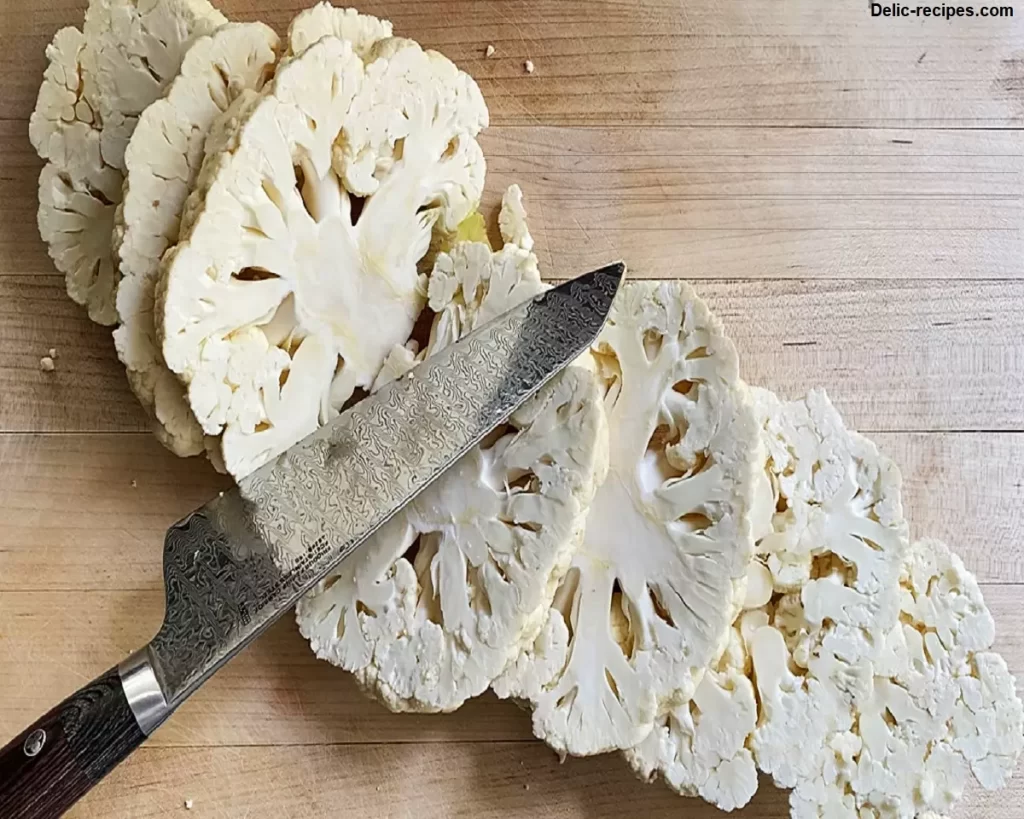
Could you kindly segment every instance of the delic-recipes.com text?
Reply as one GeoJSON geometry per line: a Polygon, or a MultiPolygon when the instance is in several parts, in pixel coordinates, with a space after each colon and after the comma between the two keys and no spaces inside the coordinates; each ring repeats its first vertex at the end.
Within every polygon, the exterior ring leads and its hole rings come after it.
{"type": "Polygon", "coordinates": [[[939,18],[948,20],[977,17],[988,18],[1012,18],[1014,14],[1013,6],[957,6],[941,4],[937,5],[906,5],[898,3],[885,4],[871,2],[870,7],[872,17],[890,17],[905,18],[914,17],[939,18]]]}

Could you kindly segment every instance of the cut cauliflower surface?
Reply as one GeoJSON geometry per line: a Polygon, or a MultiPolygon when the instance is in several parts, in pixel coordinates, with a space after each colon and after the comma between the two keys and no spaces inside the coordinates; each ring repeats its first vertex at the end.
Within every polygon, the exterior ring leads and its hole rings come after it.
{"type": "MultiPolygon", "coordinates": [[[[823,766],[834,763],[848,749],[831,746],[832,740],[852,725],[856,705],[871,688],[870,662],[897,619],[899,570],[909,545],[900,494],[901,479],[898,470],[870,441],[848,430],[823,391],[811,391],[803,401],[783,402],[766,390],[753,390],[767,454],[766,479],[771,488],[772,503],[758,505],[763,514],[770,515],[771,531],[758,541],[758,553],[773,576],[775,597],[766,607],[772,622],[751,635],[750,649],[762,708],[759,724],[750,742],[760,769],[772,775],[777,786],[792,788],[812,779],[823,766]]],[[[754,526],[767,529],[761,520],[754,526]]]]}
{"type": "Polygon", "coordinates": [[[757,790],[758,776],[752,753],[745,745],[756,727],[758,712],[748,653],[744,641],[744,633],[766,622],[762,612],[746,612],[734,625],[727,648],[719,660],[708,669],[690,701],[677,706],[660,718],[651,734],[639,745],[624,752],[627,761],[640,777],[649,781],[660,775],[669,787],[683,795],[698,796],[728,812],[746,805],[757,790]]]}
{"type": "MultiPolygon", "coordinates": [[[[946,812],[959,797],[970,772],[988,789],[1004,786],[1024,745],[1024,712],[1002,658],[990,651],[995,628],[976,584],[959,559],[937,541],[922,541],[909,548],[901,504],[899,472],[870,441],[848,430],[822,391],[812,391],[803,401],[783,402],[764,390],[753,391],[769,458],[755,518],[761,574],[771,573],[774,595],[762,608],[744,613],[741,629],[758,689],[760,712],[753,734],[733,749],[751,748],[759,768],[791,792],[793,818],[908,819],[946,812]]],[[[747,605],[754,605],[763,593],[748,594],[747,605]]]]}
{"type": "MultiPolygon", "coordinates": [[[[435,315],[431,325],[429,340],[422,351],[415,341],[395,346],[388,355],[374,385],[374,390],[403,375],[419,363],[515,306],[550,288],[542,282],[536,256],[516,241],[525,232],[525,224],[518,234],[508,233],[514,227],[507,214],[507,206],[504,197],[499,217],[504,245],[495,253],[484,240],[456,241],[444,251],[439,251],[428,284],[428,306],[435,315]]],[[[481,227],[482,216],[475,212],[461,222],[453,235],[487,235],[481,227]]],[[[576,362],[581,366],[593,366],[589,354],[576,362]]],[[[522,194],[517,185],[513,185],[521,209],[522,194]]]]}
{"type": "MultiPolygon", "coordinates": [[[[911,819],[947,813],[961,795],[971,772],[987,790],[1005,787],[1024,747],[1024,710],[1003,658],[990,650],[995,628],[974,578],[944,544],[933,540],[915,542],[906,558],[899,582],[899,620],[885,636],[870,662],[862,663],[857,674],[870,682],[852,705],[820,686],[812,704],[798,707],[792,693],[780,695],[772,703],[790,702],[787,709],[807,732],[798,744],[807,760],[802,766],[791,765],[793,788],[790,800],[793,819],[836,817],[855,819],[911,819]],[[808,749],[821,745],[818,755],[808,749]]],[[[769,627],[758,630],[752,638],[754,668],[760,690],[763,676],[768,687],[797,690],[796,676],[781,664],[790,656],[784,633],[769,627]]],[[[800,624],[799,601],[792,601],[785,615],[787,633],[800,624]]]]}
{"type": "Polygon", "coordinates": [[[946,813],[961,795],[971,773],[984,788],[994,791],[1007,785],[1024,747],[1024,710],[1003,657],[990,650],[994,639],[994,624],[975,579],[944,543],[930,539],[915,542],[903,567],[900,582],[900,619],[887,636],[874,665],[873,688],[858,704],[858,718],[853,730],[832,737],[829,745],[848,749],[842,764],[826,764],[819,777],[798,786],[791,796],[794,817],[828,816],[828,805],[841,803],[857,807],[847,814],[858,819],[911,819],[931,812],[946,813]]]}
{"type": "Polygon", "coordinates": [[[362,60],[349,42],[329,35],[282,65],[262,96],[243,95],[224,119],[230,124],[211,132],[202,171],[182,217],[181,242],[164,257],[158,293],[158,330],[166,363],[187,384],[190,406],[206,435],[220,435],[223,460],[230,474],[241,477],[307,435],[338,412],[357,390],[370,388],[392,347],[407,340],[427,295],[416,263],[426,253],[435,224],[451,231],[476,208],[483,185],[485,162],[475,137],[487,122],[487,110],[475,82],[441,55],[396,38],[379,41],[362,60]]]}
{"type": "Polygon", "coordinates": [[[154,430],[162,443],[181,457],[203,452],[203,434],[189,407],[184,386],[166,366],[158,345],[153,307],[161,257],[176,241],[185,200],[194,185],[204,156],[204,142],[214,122],[245,89],[260,89],[271,75],[278,56],[278,38],[272,29],[260,23],[227,24],[211,35],[197,39],[186,54],[179,73],[163,97],[148,107],[139,119],[125,154],[126,173],[123,200],[115,215],[114,248],[121,276],[115,299],[120,325],[113,333],[118,356],[125,365],[131,387],[154,422],[154,430]]]}
{"type": "Polygon", "coordinates": [[[599,489],[586,522],[586,535],[559,590],[542,633],[494,685],[497,694],[531,701],[534,731],[558,752],[585,755],[635,746],[651,732],[658,712],[689,700],[706,667],[721,654],[744,595],[744,581],[753,550],[750,517],[759,429],[738,377],[737,352],[707,308],[684,283],[635,283],[624,285],[595,348],[609,418],[610,460],[608,476],[599,489]]]}
{"type": "MultiPolygon", "coordinates": [[[[607,430],[594,369],[578,363],[565,370],[482,445],[467,455],[297,605],[297,622],[318,656],[352,672],[367,691],[395,711],[450,711],[484,690],[536,635],[582,533],[585,512],[606,465],[607,430]]],[[[389,358],[388,375],[395,378],[424,358],[543,290],[534,256],[510,243],[495,254],[484,244],[462,243],[438,258],[430,283],[430,306],[436,313],[429,344],[421,354],[400,345],[389,358]]]]}
{"type": "Polygon", "coordinates": [[[59,30],[47,50],[48,63],[29,127],[30,140],[40,157],[47,162],[40,176],[38,222],[40,233],[58,270],[65,275],[68,294],[75,302],[85,306],[92,320],[109,325],[117,320],[114,297],[118,273],[110,250],[115,208],[121,200],[125,148],[141,112],[159,97],[178,71],[186,50],[195,38],[211,32],[227,20],[204,0],[91,0],[82,30],[70,27],[59,30]]]}
{"type": "MultiPolygon", "coordinates": [[[[823,392],[813,392],[803,401],[783,403],[767,390],[751,391],[762,432],[758,453],[764,470],[759,473],[753,507],[753,530],[759,558],[749,565],[743,615],[734,626],[731,647],[702,680],[692,701],[661,718],[650,737],[625,755],[639,775],[649,779],[660,773],[670,787],[685,795],[700,796],[728,811],[744,806],[756,792],[757,778],[751,746],[760,754],[760,765],[786,788],[798,779],[791,769],[805,763],[828,736],[841,710],[827,695],[847,682],[843,678],[818,680],[813,673],[833,670],[808,656],[821,646],[851,660],[866,653],[863,641],[875,646],[895,621],[895,587],[906,546],[906,526],[901,514],[898,471],[869,441],[847,431],[823,392]],[[754,696],[749,655],[768,663],[787,647],[786,637],[806,669],[807,679],[787,678],[790,690],[763,705],[760,726],[757,709],[748,707],[754,696]],[[815,614],[815,622],[795,629],[793,607],[801,609],[801,591],[815,614]],[[872,600],[887,601],[875,612],[872,600]],[[769,627],[769,614],[774,614],[776,630],[769,627]]],[[[762,673],[780,675],[777,665],[768,665],[762,673]]]]}
{"type": "MultiPolygon", "coordinates": [[[[803,401],[783,402],[767,390],[755,389],[753,393],[763,431],[762,441],[768,460],[764,476],[771,489],[772,503],[759,505],[760,511],[771,513],[771,531],[759,540],[757,550],[771,573],[776,593],[798,592],[813,625],[845,623],[874,633],[889,627],[896,613],[895,584],[907,546],[907,525],[903,517],[900,494],[901,478],[897,467],[866,438],[848,430],[823,390],[811,391],[803,401]]],[[[766,521],[755,525],[767,531],[766,521]]]]}

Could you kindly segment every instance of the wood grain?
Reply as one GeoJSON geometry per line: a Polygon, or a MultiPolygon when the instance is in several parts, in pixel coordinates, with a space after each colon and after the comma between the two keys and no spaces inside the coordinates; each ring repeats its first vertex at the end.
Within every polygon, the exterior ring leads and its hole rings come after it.
{"type": "Polygon", "coordinates": [[[668,278],[1014,278],[1021,273],[1021,138],[1017,131],[972,132],[945,130],[798,128],[620,128],[496,127],[484,137],[490,195],[484,205],[496,208],[501,191],[514,180],[522,186],[530,214],[541,226],[534,231],[543,271],[556,278],[590,269],[617,255],[627,258],[633,276],[668,278]]]}
{"type": "MultiPolygon", "coordinates": [[[[477,77],[489,103],[494,123],[530,126],[555,124],[716,125],[726,124],[1003,127],[1021,123],[1021,41],[1024,19],[922,20],[871,19],[866,4],[811,3],[787,6],[768,0],[727,3],[705,0],[688,3],[542,0],[390,1],[361,3],[361,10],[393,19],[396,32],[442,50],[477,77]],[[532,76],[522,69],[527,57],[537,66],[532,76]],[[484,59],[485,45],[494,44],[496,56],[484,59]]],[[[0,19],[6,47],[0,57],[6,92],[0,100],[0,119],[24,118],[34,102],[46,44],[59,26],[80,22],[84,0],[51,0],[36,7],[5,0],[0,19]]],[[[223,0],[218,4],[228,16],[243,19],[258,17],[282,29],[307,0],[223,0]]]]}
{"type": "MultiPolygon", "coordinates": [[[[1024,13],[1009,20],[884,20],[871,18],[866,3],[693,0],[689,2],[590,0],[389,0],[360,6],[394,21],[396,32],[442,50],[478,79],[491,111],[486,204],[493,207],[509,182],[522,184],[543,271],[558,279],[624,257],[635,277],[690,277],[721,317],[740,348],[745,378],[792,396],[823,383],[851,425],[869,433],[903,468],[905,503],[914,534],[944,536],[980,577],[999,626],[999,646],[1016,674],[1024,674],[1024,284],[1021,177],[1024,150],[1024,13]]],[[[163,528],[224,485],[202,460],[177,461],[151,439],[112,350],[109,331],[93,326],[67,298],[35,230],[35,190],[40,164],[26,138],[49,38],[61,26],[80,23],[85,0],[0,0],[0,608],[0,741],[149,638],[162,617],[159,554],[163,528]],[[57,371],[39,372],[39,357],[57,347],[57,371]]],[[[565,763],[531,740],[527,715],[487,696],[446,717],[396,716],[365,700],[348,677],[314,659],[287,617],[225,670],[71,815],[77,817],[491,817],[718,816],[710,807],[637,782],[616,756],[565,763]]],[[[1024,776],[999,795],[972,791],[952,819],[1019,819],[1024,813],[1024,776]]],[[[264,19],[283,30],[295,11],[313,0],[224,0],[217,4],[234,19],[264,19]]],[[[765,785],[742,819],[788,817],[785,796],[765,785]]]]}
{"type": "MultiPolygon", "coordinates": [[[[721,819],[726,815],[700,800],[680,798],[661,785],[649,786],[637,781],[616,755],[568,760],[564,765],[537,743],[448,744],[441,746],[407,745],[190,749],[187,753],[144,748],[108,780],[108,787],[96,790],[70,815],[75,819],[107,819],[111,817],[247,817],[251,819],[306,819],[311,816],[387,817],[391,819],[420,819],[427,817],[498,819],[509,817],[620,819],[623,815],[657,819],[721,819]],[[182,809],[185,799],[193,800],[193,810],[185,814],[182,809]],[[242,772],[245,776],[223,777],[225,771],[242,772]]],[[[1018,778],[1004,791],[991,795],[972,788],[954,816],[966,819],[1019,819],[1024,795],[1024,780],[1018,778]]],[[[763,780],[750,806],[730,816],[742,819],[777,819],[788,816],[787,795],[763,780]]]]}

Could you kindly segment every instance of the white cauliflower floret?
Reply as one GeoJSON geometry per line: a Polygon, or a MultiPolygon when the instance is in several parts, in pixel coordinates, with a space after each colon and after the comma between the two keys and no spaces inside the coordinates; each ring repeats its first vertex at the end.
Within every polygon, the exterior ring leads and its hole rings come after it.
{"type": "MultiPolygon", "coordinates": [[[[299,604],[296,618],[318,656],[355,673],[360,684],[394,711],[451,711],[484,689],[518,655],[522,644],[533,640],[544,621],[553,593],[581,536],[585,511],[601,478],[607,432],[593,369],[573,364],[511,418],[509,424],[465,456],[299,604]]],[[[428,346],[417,356],[410,347],[395,347],[381,376],[381,382],[400,376],[413,365],[544,289],[533,256],[510,245],[493,255],[486,245],[463,243],[439,257],[430,283],[430,303],[436,314],[428,346]]]]}
{"type": "Polygon", "coordinates": [[[730,636],[730,643],[722,657],[705,675],[697,687],[692,700],[674,708],[658,722],[649,736],[638,746],[624,752],[628,762],[643,779],[651,780],[659,774],[672,789],[684,795],[699,796],[723,810],[731,811],[745,805],[757,789],[757,772],[752,753],[745,745],[757,722],[757,705],[753,685],[749,677],[749,657],[737,622],[730,636]]]}
{"type": "Polygon", "coordinates": [[[503,193],[501,210],[499,216],[499,228],[506,243],[512,243],[528,251],[533,249],[534,241],[527,227],[527,214],[522,198],[522,191],[518,185],[513,184],[503,193]]]}
{"type": "Polygon", "coordinates": [[[905,546],[899,543],[906,533],[899,498],[899,473],[892,461],[879,455],[873,443],[845,429],[842,420],[822,391],[811,391],[804,401],[783,403],[766,390],[753,390],[765,428],[764,442],[770,461],[770,477],[776,493],[785,499],[786,507],[773,517],[774,532],[760,540],[757,551],[766,557],[777,591],[801,591],[807,610],[819,621],[824,618],[823,609],[841,605],[845,610],[839,619],[874,623],[875,610],[885,606],[894,613],[893,600],[879,600],[878,593],[895,591],[891,580],[898,572],[905,546]],[[846,583],[835,589],[836,572],[815,578],[815,564],[832,554],[847,566],[857,566],[857,577],[851,589],[846,583]]]}
{"type": "Polygon", "coordinates": [[[184,201],[194,186],[204,154],[204,141],[214,122],[245,89],[260,89],[271,73],[277,58],[278,38],[272,30],[261,23],[224,25],[211,36],[199,38],[187,52],[178,75],[163,98],[149,106],[139,119],[125,154],[126,175],[123,201],[115,216],[114,247],[121,276],[116,301],[120,325],[113,335],[119,357],[126,367],[130,386],[154,422],[157,438],[176,454],[186,456],[203,452],[203,434],[190,409],[183,385],[165,366],[157,340],[153,309],[160,260],[167,248],[176,242],[184,201]]]}
{"type": "Polygon", "coordinates": [[[745,576],[753,549],[749,511],[753,495],[758,432],[753,413],[740,387],[736,351],[708,310],[687,285],[676,283],[626,283],[594,350],[605,386],[610,432],[610,469],[588,513],[585,538],[549,613],[555,621],[494,686],[497,694],[531,700],[534,732],[558,751],[581,755],[634,746],[651,732],[658,711],[690,700],[705,668],[721,653],[743,598],[745,576]],[[548,655],[554,646],[565,648],[561,659],[548,655]]]}
{"type": "Polygon", "coordinates": [[[300,54],[323,37],[330,35],[351,42],[355,53],[365,61],[379,41],[392,37],[392,25],[390,21],[359,13],[355,8],[335,8],[325,0],[297,15],[290,24],[287,37],[290,56],[300,54]]]}
{"type": "Polygon", "coordinates": [[[847,431],[823,393],[813,393],[803,402],[781,403],[771,392],[752,391],[761,431],[757,454],[763,467],[754,490],[753,511],[758,558],[748,566],[744,612],[733,628],[743,639],[734,641],[697,688],[701,699],[724,703],[722,670],[742,672],[730,675],[731,720],[708,715],[694,705],[688,712],[689,723],[677,711],[659,720],[651,738],[625,754],[635,770],[648,778],[660,773],[670,786],[686,795],[699,795],[729,810],[745,805],[757,788],[752,749],[760,766],[785,788],[810,779],[820,770],[827,742],[851,726],[850,692],[866,682],[849,671],[895,621],[896,594],[876,598],[875,594],[896,584],[905,544],[906,525],[900,513],[898,472],[869,442],[847,431]],[[756,671],[761,713],[744,706],[751,672],[756,671]],[[710,776],[713,762],[725,766],[730,787],[722,790],[710,776]],[[701,731],[712,733],[718,741],[713,754],[697,742],[701,731]]]}
{"type": "MultiPolygon", "coordinates": [[[[870,663],[897,617],[899,569],[907,549],[907,526],[902,514],[899,471],[865,438],[847,430],[824,392],[812,391],[803,401],[781,402],[769,391],[753,390],[767,456],[766,477],[775,497],[758,508],[771,519],[771,530],[759,540],[757,550],[770,571],[778,598],[769,607],[773,622],[751,634],[751,652],[763,712],[751,743],[760,769],[771,774],[778,786],[790,788],[817,781],[825,770],[836,767],[835,737],[852,728],[856,705],[871,688],[870,663]]],[[[843,794],[828,793],[823,799],[844,801],[843,794]]]]}
{"type": "Polygon", "coordinates": [[[370,389],[392,347],[407,340],[427,295],[416,264],[428,249],[435,224],[454,227],[475,208],[483,185],[484,161],[475,137],[487,123],[487,111],[475,82],[442,56],[407,40],[385,39],[370,48],[364,63],[350,42],[328,35],[283,65],[261,98],[240,100],[225,118],[233,124],[211,132],[202,172],[182,220],[181,241],[164,259],[158,315],[162,319],[163,353],[168,366],[188,385],[189,404],[206,435],[221,435],[221,455],[234,477],[245,475],[335,416],[358,389],[370,389]],[[264,335],[262,362],[249,356],[259,347],[251,333],[264,335]],[[232,355],[230,347],[246,344],[246,356],[232,355]],[[232,365],[245,359],[249,370],[232,365]]]}
{"type": "MultiPolygon", "coordinates": [[[[961,795],[971,773],[986,790],[1005,788],[1024,747],[1024,710],[1003,657],[991,651],[995,626],[974,578],[942,542],[928,539],[914,543],[900,579],[900,622],[892,629],[874,666],[874,685],[870,696],[859,705],[858,738],[862,744],[856,763],[837,783],[854,793],[861,817],[910,819],[926,811],[947,812],[961,795]]],[[[799,790],[792,798],[806,815],[815,815],[813,800],[799,790]]]]}
{"type": "Polygon", "coordinates": [[[92,320],[109,325],[116,321],[114,297],[118,277],[110,246],[115,209],[121,200],[125,148],[142,110],[158,99],[174,77],[191,42],[226,22],[223,16],[203,0],[91,0],[82,31],[71,27],[60,29],[47,49],[48,64],[29,126],[30,139],[40,157],[47,162],[40,177],[38,222],[40,233],[58,270],[65,274],[69,297],[86,307],[92,320]]]}

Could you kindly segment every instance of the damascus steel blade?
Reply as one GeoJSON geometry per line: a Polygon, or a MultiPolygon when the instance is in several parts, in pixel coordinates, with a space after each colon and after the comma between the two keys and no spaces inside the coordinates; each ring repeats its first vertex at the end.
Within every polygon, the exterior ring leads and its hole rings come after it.
{"type": "Polygon", "coordinates": [[[166,705],[145,719],[154,726],[222,665],[260,633],[353,550],[593,342],[604,323],[625,268],[619,263],[572,280],[509,312],[431,358],[403,378],[381,389],[171,528],[165,542],[166,615],[162,628],[139,660],[147,674],[151,667],[166,705]]]}

